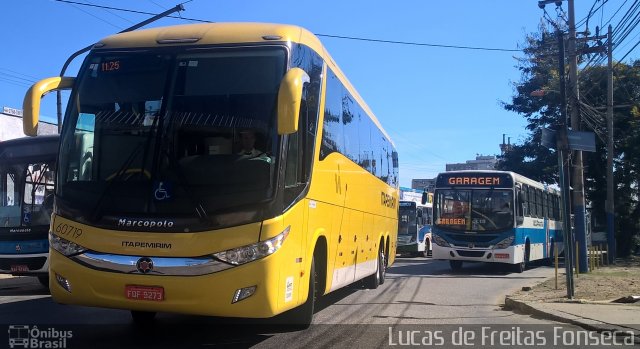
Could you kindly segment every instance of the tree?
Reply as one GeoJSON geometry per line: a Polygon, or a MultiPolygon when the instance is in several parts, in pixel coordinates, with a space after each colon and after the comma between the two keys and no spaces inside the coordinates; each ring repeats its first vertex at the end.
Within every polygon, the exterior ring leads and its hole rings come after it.
{"type": "MultiPolygon", "coordinates": [[[[557,129],[560,120],[561,106],[557,37],[540,25],[539,32],[527,35],[525,40],[524,57],[517,59],[517,67],[521,72],[521,80],[514,84],[514,94],[509,102],[503,102],[504,108],[526,118],[529,135],[521,144],[515,144],[512,150],[500,156],[497,168],[517,172],[536,180],[551,184],[558,183],[557,153],[541,145],[541,128],[557,129]],[[536,90],[546,91],[542,96],[530,96],[536,90]]],[[[638,201],[640,193],[640,121],[638,104],[640,100],[640,60],[630,64],[614,63],[614,104],[619,107],[614,108],[614,146],[615,210],[618,251],[620,255],[626,255],[636,248],[632,243],[640,228],[640,205],[638,201]]],[[[598,135],[595,153],[583,153],[585,164],[584,176],[586,200],[592,211],[592,220],[599,230],[605,225],[606,175],[606,126],[604,119],[607,92],[607,66],[594,66],[579,71],[579,84],[583,130],[594,130],[598,135]]]]}

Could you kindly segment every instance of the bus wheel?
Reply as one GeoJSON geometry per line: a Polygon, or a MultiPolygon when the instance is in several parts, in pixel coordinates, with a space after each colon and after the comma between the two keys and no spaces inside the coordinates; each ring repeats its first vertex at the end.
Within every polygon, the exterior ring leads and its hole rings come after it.
{"type": "Polygon", "coordinates": [[[554,266],[555,258],[555,245],[553,241],[552,239],[549,252],[549,255],[545,262],[546,262],[546,265],[550,266],[554,266]]]}
{"type": "Polygon", "coordinates": [[[48,275],[41,275],[37,277],[41,285],[48,289],[49,289],[49,279],[48,275]]]}
{"type": "Polygon", "coordinates": [[[375,289],[384,282],[386,272],[384,252],[381,245],[380,247],[376,262],[377,264],[376,272],[367,277],[364,281],[365,287],[369,289],[375,289]]]}
{"type": "Polygon", "coordinates": [[[318,277],[315,268],[315,256],[312,260],[309,283],[308,297],[305,303],[284,313],[283,319],[285,324],[296,329],[306,329],[311,325],[317,296],[317,282],[318,277]]]}
{"type": "Polygon", "coordinates": [[[155,318],[157,312],[139,311],[132,310],[131,313],[132,318],[135,325],[142,326],[148,326],[152,324],[155,318]]]}
{"type": "Polygon", "coordinates": [[[426,257],[430,257],[431,255],[431,251],[430,244],[429,240],[425,240],[425,250],[423,252],[423,256],[426,257]]]}
{"type": "Polygon", "coordinates": [[[385,254],[384,248],[384,244],[381,244],[379,254],[379,275],[380,273],[379,279],[379,283],[380,285],[384,284],[386,276],[386,273],[388,261],[385,254]]]}
{"type": "Polygon", "coordinates": [[[449,262],[450,266],[453,271],[458,271],[461,269],[462,269],[463,262],[459,260],[450,260],[449,262]]]}
{"type": "Polygon", "coordinates": [[[512,265],[514,272],[520,273],[524,272],[525,268],[525,262],[523,261],[519,263],[517,263],[512,265]]]}

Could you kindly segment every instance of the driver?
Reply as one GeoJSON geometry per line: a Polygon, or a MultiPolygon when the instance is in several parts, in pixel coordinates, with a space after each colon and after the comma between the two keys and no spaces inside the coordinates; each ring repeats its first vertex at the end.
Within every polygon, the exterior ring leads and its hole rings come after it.
{"type": "Polygon", "coordinates": [[[242,149],[238,154],[242,158],[254,158],[264,153],[264,152],[259,150],[255,148],[255,143],[256,139],[255,132],[251,130],[245,130],[240,132],[241,139],[242,149]]]}

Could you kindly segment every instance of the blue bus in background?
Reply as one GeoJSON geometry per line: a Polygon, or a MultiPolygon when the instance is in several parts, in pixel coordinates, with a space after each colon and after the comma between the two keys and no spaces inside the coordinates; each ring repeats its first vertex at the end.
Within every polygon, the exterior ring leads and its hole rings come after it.
{"type": "Polygon", "coordinates": [[[0,273],[22,276],[37,276],[41,284],[48,287],[48,260],[49,250],[48,235],[54,196],[54,173],[59,141],[59,135],[43,135],[43,136],[19,138],[0,142],[0,273]]]}
{"type": "Polygon", "coordinates": [[[431,232],[432,216],[432,200],[427,199],[425,203],[421,202],[423,194],[417,190],[401,188],[398,219],[398,238],[397,253],[401,255],[406,255],[414,257],[421,256],[430,257],[432,253],[431,232]]]}
{"type": "Polygon", "coordinates": [[[452,270],[461,269],[463,262],[484,262],[509,264],[517,272],[523,272],[531,261],[553,259],[555,247],[561,254],[563,246],[560,192],[513,172],[497,171],[453,171],[439,174],[436,179],[433,208],[434,222],[432,227],[433,259],[449,260],[452,270]]]}

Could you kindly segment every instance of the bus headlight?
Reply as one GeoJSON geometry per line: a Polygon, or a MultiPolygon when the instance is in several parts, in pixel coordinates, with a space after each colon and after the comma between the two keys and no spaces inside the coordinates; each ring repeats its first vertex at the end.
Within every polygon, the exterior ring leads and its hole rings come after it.
{"type": "Polygon", "coordinates": [[[438,246],[445,247],[450,247],[450,244],[444,239],[438,235],[434,234],[432,234],[432,239],[438,246]]]}
{"type": "Polygon", "coordinates": [[[66,256],[70,256],[79,254],[85,252],[87,249],[82,246],[70,241],[60,237],[52,233],[49,233],[49,241],[51,248],[57,251],[66,256]]]}
{"type": "Polygon", "coordinates": [[[282,233],[270,239],[253,244],[220,252],[213,254],[214,257],[222,261],[235,265],[239,265],[254,261],[255,260],[263,258],[274,253],[281,248],[290,230],[290,226],[288,226],[282,233]]]}
{"type": "Polygon", "coordinates": [[[503,249],[508,247],[511,246],[512,242],[513,242],[515,237],[513,236],[511,236],[504,239],[497,244],[496,244],[494,248],[497,249],[503,249]]]}

